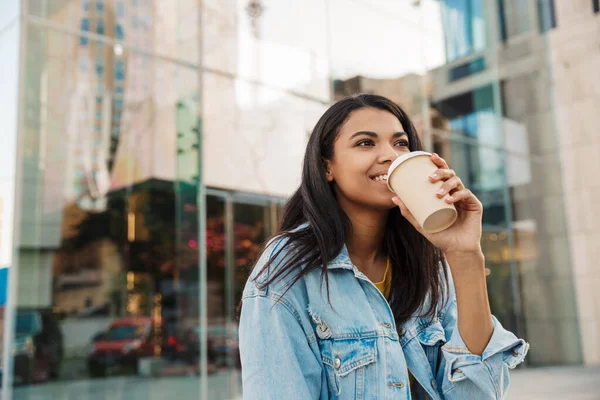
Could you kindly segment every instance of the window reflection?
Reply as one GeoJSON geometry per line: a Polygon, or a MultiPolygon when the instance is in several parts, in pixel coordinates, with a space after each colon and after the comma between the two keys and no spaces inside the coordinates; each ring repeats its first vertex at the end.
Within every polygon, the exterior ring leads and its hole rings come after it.
{"type": "Polygon", "coordinates": [[[198,225],[198,131],[197,71],[125,49],[118,55],[111,46],[89,39],[84,46],[69,34],[36,24],[28,26],[25,74],[25,113],[23,133],[24,149],[21,161],[26,183],[18,197],[25,211],[20,221],[21,237],[14,239],[18,249],[19,271],[16,327],[14,383],[24,384],[14,391],[20,395],[37,395],[39,387],[26,384],[60,380],[59,390],[68,390],[72,381],[85,380],[111,398],[123,390],[110,385],[103,378],[111,376],[126,382],[139,377],[190,376],[197,381],[200,368],[198,327],[200,319],[198,225]],[[146,85],[153,90],[136,90],[140,84],[146,85]],[[154,78],[155,73],[163,76],[158,84],[154,78]],[[152,68],[139,68],[139,62],[152,68]]]}
{"type": "Polygon", "coordinates": [[[240,360],[237,329],[237,310],[246,281],[266,239],[273,233],[281,212],[281,201],[273,202],[270,198],[254,195],[248,196],[231,193],[217,190],[218,194],[207,195],[207,214],[206,218],[207,234],[207,267],[208,329],[207,336],[208,370],[215,383],[210,398],[232,399],[241,392],[240,360]],[[246,197],[252,201],[247,202],[246,197]]]}
{"type": "Polygon", "coordinates": [[[444,27],[447,61],[450,62],[470,54],[473,52],[484,50],[486,45],[486,26],[484,18],[484,2],[477,0],[446,0],[442,2],[441,10],[442,20],[444,27]]]}
{"type": "Polygon", "coordinates": [[[219,368],[228,366],[228,351],[222,352],[226,349],[227,333],[228,314],[226,315],[226,275],[226,241],[225,198],[207,195],[206,237],[207,251],[207,304],[211,304],[208,308],[208,340],[207,347],[208,361],[207,359],[209,373],[217,372],[219,368]]]}
{"type": "Polygon", "coordinates": [[[234,225],[235,251],[234,304],[237,308],[237,303],[241,298],[242,293],[245,283],[253,265],[256,261],[260,250],[267,236],[267,229],[270,228],[270,205],[259,205],[236,203],[234,206],[234,225]]]}

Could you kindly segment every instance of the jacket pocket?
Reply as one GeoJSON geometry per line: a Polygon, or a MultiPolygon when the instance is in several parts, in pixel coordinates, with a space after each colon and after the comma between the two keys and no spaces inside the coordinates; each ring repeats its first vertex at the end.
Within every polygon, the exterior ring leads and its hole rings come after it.
{"type": "Polygon", "coordinates": [[[360,339],[338,340],[327,339],[318,341],[321,351],[322,360],[326,370],[330,393],[337,397],[343,396],[343,398],[354,399],[364,399],[365,383],[368,379],[370,370],[368,370],[369,364],[375,363],[377,355],[376,346],[376,339],[360,339]]]}

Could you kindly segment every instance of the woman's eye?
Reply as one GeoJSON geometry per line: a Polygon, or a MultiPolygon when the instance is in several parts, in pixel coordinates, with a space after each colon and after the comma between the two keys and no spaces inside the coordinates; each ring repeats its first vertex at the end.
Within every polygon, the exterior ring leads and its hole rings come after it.
{"type": "Polygon", "coordinates": [[[409,145],[408,141],[404,140],[401,140],[397,142],[394,144],[397,146],[405,147],[408,147],[409,145]]]}
{"type": "Polygon", "coordinates": [[[373,145],[373,141],[369,140],[361,140],[361,141],[357,143],[357,146],[365,147],[366,146],[371,146],[373,145]]]}

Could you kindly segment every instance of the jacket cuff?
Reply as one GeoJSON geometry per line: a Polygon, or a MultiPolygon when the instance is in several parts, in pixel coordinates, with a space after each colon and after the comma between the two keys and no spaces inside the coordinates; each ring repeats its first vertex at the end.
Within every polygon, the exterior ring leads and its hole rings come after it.
{"type": "Polygon", "coordinates": [[[498,354],[502,355],[501,359],[508,368],[513,369],[523,361],[529,349],[529,344],[522,339],[517,338],[513,333],[504,329],[496,317],[492,316],[492,320],[494,325],[494,330],[489,342],[481,356],[473,354],[469,351],[461,336],[457,325],[452,335],[451,339],[442,348],[443,353],[446,360],[446,366],[447,378],[453,382],[457,382],[467,378],[462,369],[473,365],[480,364],[498,354]]]}

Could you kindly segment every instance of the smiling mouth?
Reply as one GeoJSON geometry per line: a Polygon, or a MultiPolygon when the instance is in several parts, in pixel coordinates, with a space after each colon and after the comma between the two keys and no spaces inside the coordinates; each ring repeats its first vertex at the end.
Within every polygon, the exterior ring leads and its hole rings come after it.
{"type": "Polygon", "coordinates": [[[385,175],[379,175],[372,178],[370,178],[374,181],[379,182],[377,183],[387,184],[387,180],[388,178],[387,174],[383,174],[385,175]]]}

